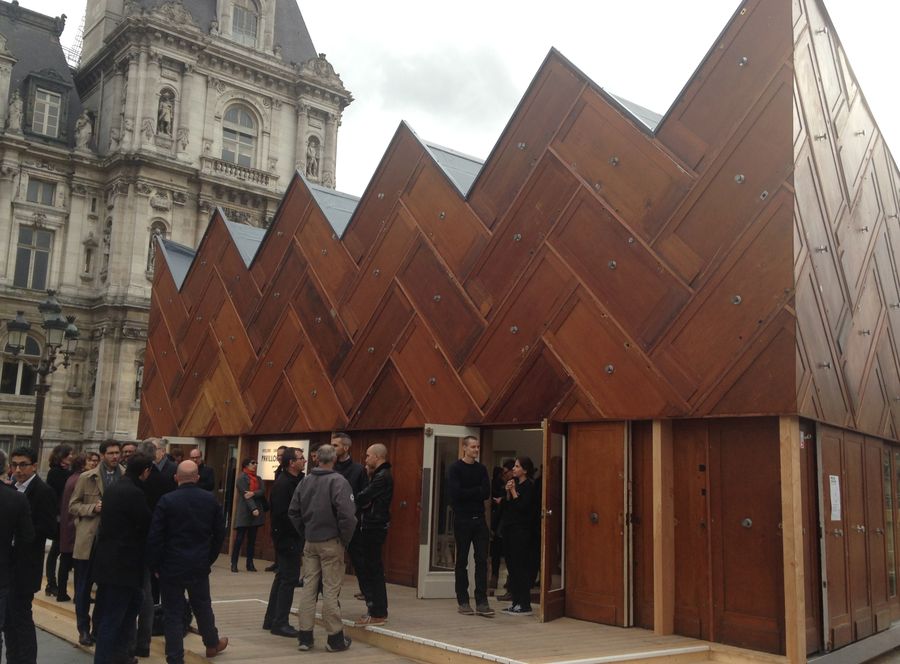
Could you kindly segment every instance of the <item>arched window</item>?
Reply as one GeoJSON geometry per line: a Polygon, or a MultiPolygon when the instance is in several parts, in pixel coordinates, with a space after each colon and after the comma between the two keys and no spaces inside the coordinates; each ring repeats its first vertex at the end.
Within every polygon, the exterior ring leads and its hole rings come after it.
{"type": "Polygon", "coordinates": [[[7,345],[7,355],[0,371],[0,393],[18,395],[33,395],[35,391],[36,374],[28,362],[35,363],[39,360],[41,349],[38,341],[29,335],[25,339],[25,344],[21,354],[21,358],[11,355],[12,349],[7,345]]]}
{"type": "Polygon", "coordinates": [[[223,134],[222,159],[226,161],[247,167],[253,167],[255,158],[257,135],[257,123],[253,115],[246,107],[239,105],[232,105],[225,113],[223,123],[223,134]]]}
{"type": "Polygon", "coordinates": [[[167,229],[165,223],[161,221],[155,221],[151,224],[147,258],[147,263],[146,270],[149,276],[153,274],[155,266],[155,260],[157,249],[157,238],[164,239],[167,237],[167,229]]]}
{"type": "Polygon", "coordinates": [[[232,25],[232,34],[233,40],[246,46],[252,47],[256,47],[259,19],[259,12],[256,6],[252,0],[235,0],[233,8],[232,25]]]}

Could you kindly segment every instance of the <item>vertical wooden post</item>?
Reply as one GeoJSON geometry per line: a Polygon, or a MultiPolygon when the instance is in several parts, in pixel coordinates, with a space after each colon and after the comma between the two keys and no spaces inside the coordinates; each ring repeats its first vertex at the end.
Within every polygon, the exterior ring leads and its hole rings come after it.
{"type": "Polygon", "coordinates": [[[653,522],[653,554],[654,632],[660,636],[674,633],[674,583],[675,579],[674,522],[674,489],[672,423],[668,420],[653,420],[652,432],[653,522]]]}
{"type": "Polygon", "coordinates": [[[801,458],[799,420],[797,416],[784,416],[779,419],[782,520],[783,536],[783,555],[786,645],[786,657],[790,663],[806,663],[805,586],[801,458]]]}
{"type": "MultiPolygon", "coordinates": [[[[229,525],[227,555],[231,554],[234,541],[235,530],[233,526],[238,502],[242,499],[238,496],[236,483],[238,478],[240,477],[241,469],[240,465],[244,457],[246,440],[244,436],[238,436],[238,443],[237,458],[235,464],[235,474],[233,480],[234,484],[233,489],[233,495],[229,525]]],[[[227,464],[226,466],[226,478],[227,476],[227,464]]]]}

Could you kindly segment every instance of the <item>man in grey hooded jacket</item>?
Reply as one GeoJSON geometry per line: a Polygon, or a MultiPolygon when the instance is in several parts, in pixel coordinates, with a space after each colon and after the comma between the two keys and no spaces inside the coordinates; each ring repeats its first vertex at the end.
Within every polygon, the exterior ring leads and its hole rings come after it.
{"type": "Polygon", "coordinates": [[[323,599],[322,615],[328,636],[326,649],[333,652],[346,650],[350,647],[351,639],[344,636],[340,608],[338,602],[344,574],[344,552],[354,534],[357,522],[353,495],[350,485],[342,475],[334,471],[335,449],[330,445],[322,445],[318,450],[318,464],[297,487],[289,511],[289,517],[297,528],[306,535],[303,556],[303,585],[299,601],[299,649],[304,651],[312,648],[317,596],[321,580],[323,599]]]}

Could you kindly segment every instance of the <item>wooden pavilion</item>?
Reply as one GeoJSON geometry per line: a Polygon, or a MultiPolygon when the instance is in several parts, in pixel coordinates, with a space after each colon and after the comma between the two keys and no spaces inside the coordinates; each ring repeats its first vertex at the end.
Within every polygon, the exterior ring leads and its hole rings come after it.
{"type": "Polygon", "coordinates": [[[352,432],[356,455],[372,440],[387,443],[398,483],[386,556],[390,580],[418,587],[422,598],[446,593],[453,555],[442,468],[456,457],[459,437],[471,431],[482,438],[486,464],[526,449],[541,459],[543,499],[541,618],[565,615],[612,625],[634,625],[787,655],[793,663],[884,631],[900,616],[896,544],[900,539],[900,315],[898,169],[882,139],[823,5],[817,0],[750,0],[743,2],[665,116],[649,123],[552,50],[485,163],[421,141],[401,124],[361,200],[323,190],[296,176],[266,232],[234,224],[216,211],[196,252],[165,241],[156,264],[139,433],[204,439],[208,455],[253,456],[260,441],[286,439],[326,440],[336,428],[352,432]]]}

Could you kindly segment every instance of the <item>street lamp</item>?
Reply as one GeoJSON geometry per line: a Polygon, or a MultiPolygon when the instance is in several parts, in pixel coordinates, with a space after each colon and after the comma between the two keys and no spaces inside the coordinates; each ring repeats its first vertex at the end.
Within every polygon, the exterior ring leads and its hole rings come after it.
{"type": "MultiPolygon", "coordinates": [[[[46,394],[49,392],[48,375],[56,371],[60,365],[67,368],[69,364],[70,356],[76,351],[79,332],[74,322],[75,316],[62,316],[62,308],[56,297],[55,290],[47,290],[48,298],[36,306],[42,317],[41,327],[45,330],[45,347],[36,364],[23,360],[34,370],[38,377],[35,392],[36,399],[32,435],[32,445],[37,451],[39,465],[42,449],[42,426],[46,394]]],[[[24,350],[26,338],[32,324],[25,320],[23,311],[18,311],[15,319],[7,322],[8,339],[6,351],[17,357],[24,350]]]]}

